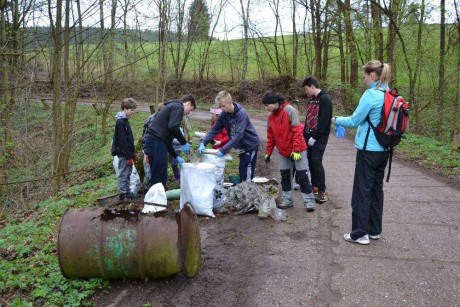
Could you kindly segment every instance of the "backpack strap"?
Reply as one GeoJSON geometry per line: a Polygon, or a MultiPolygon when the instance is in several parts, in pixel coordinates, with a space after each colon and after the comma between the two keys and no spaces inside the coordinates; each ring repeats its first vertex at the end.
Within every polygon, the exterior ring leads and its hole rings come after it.
{"type": "Polygon", "coordinates": [[[388,171],[387,175],[386,182],[390,182],[389,181],[391,170],[392,159],[393,153],[393,147],[390,147],[389,154],[389,162],[388,171]]]}
{"type": "MultiPolygon", "coordinates": [[[[368,130],[366,136],[364,145],[363,150],[366,148],[370,131],[371,127],[373,130],[375,135],[375,127],[370,120],[369,115],[366,118],[366,120],[369,124],[368,130]]],[[[390,182],[389,181],[391,170],[392,159],[393,153],[393,147],[389,147],[389,158],[388,171],[387,175],[386,182],[390,182]]],[[[383,149],[386,151],[387,149],[388,148],[383,149]]]]}
{"type": "Polygon", "coordinates": [[[366,120],[369,124],[365,139],[364,145],[363,147],[363,151],[366,151],[368,139],[369,137],[371,126],[374,131],[374,126],[372,124],[370,120],[369,115],[367,115],[366,120]]]}

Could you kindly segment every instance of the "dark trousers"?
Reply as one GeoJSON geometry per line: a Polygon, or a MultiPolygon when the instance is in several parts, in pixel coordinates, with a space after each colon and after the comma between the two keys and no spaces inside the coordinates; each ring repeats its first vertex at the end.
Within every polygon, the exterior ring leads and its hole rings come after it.
{"type": "Polygon", "coordinates": [[[379,152],[358,150],[356,158],[356,162],[353,188],[351,204],[352,208],[352,227],[351,238],[355,240],[367,234],[372,235],[379,235],[382,231],[382,222],[384,197],[383,188],[384,171],[389,157],[389,152],[379,152]]]}
{"type": "MultiPolygon", "coordinates": [[[[312,187],[317,187],[319,192],[326,192],[325,173],[323,165],[323,157],[328,141],[329,135],[320,137],[315,143],[314,146],[308,146],[307,151],[307,157],[309,165],[311,176],[311,183],[312,187]]],[[[311,135],[305,134],[304,136],[307,143],[311,135]]]]}
{"type": "Polygon", "coordinates": [[[167,145],[162,141],[146,137],[145,140],[145,152],[149,157],[151,173],[151,177],[149,183],[149,187],[157,183],[161,182],[166,189],[167,176],[168,156],[167,145]]]}
{"type": "Polygon", "coordinates": [[[258,149],[256,149],[251,151],[247,151],[239,155],[239,173],[241,182],[243,182],[249,180],[249,181],[253,179],[256,165],[258,149]]]}

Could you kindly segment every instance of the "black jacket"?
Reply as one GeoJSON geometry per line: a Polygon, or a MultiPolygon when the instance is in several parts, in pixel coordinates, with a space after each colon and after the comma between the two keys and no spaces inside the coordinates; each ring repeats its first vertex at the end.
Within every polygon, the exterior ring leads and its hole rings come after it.
{"type": "Polygon", "coordinates": [[[163,141],[167,145],[168,151],[173,157],[177,157],[177,154],[174,149],[172,145],[172,141],[175,137],[183,146],[187,142],[182,133],[180,129],[181,124],[184,111],[183,103],[178,100],[171,100],[164,103],[163,109],[156,115],[155,120],[152,121],[148,127],[145,136],[154,139],[163,141]]]}
{"type": "Polygon", "coordinates": [[[119,157],[123,157],[128,160],[134,158],[135,152],[134,139],[132,131],[127,117],[118,116],[121,112],[117,116],[117,121],[116,123],[114,136],[112,144],[112,154],[113,156],[117,155],[119,157]]]}
{"type": "MultiPolygon", "coordinates": [[[[331,121],[332,117],[333,107],[332,101],[330,97],[325,90],[321,90],[317,97],[311,97],[309,103],[318,103],[319,107],[317,121],[317,126],[314,133],[307,132],[307,124],[305,121],[304,136],[307,135],[306,143],[311,136],[316,140],[320,139],[323,136],[328,136],[330,133],[331,121]]],[[[306,114],[306,118],[308,118],[308,114],[306,114]]]]}

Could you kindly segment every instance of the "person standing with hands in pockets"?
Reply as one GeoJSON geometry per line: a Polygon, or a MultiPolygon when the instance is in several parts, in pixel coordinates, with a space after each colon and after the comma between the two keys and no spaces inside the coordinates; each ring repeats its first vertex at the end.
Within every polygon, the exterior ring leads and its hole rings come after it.
{"type": "Polygon", "coordinates": [[[362,67],[363,75],[363,82],[368,88],[363,94],[353,115],[346,117],[334,117],[332,121],[341,131],[342,127],[358,127],[355,139],[355,146],[357,150],[351,205],[352,209],[352,232],[344,234],[344,240],[354,243],[369,244],[371,239],[378,240],[382,231],[382,221],[384,196],[383,187],[384,172],[389,158],[389,151],[380,145],[366,119],[370,120],[375,127],[380,122],[384,97],[384,91],[389,89],[389,84],[391,80],[391,67],[387,64],[374,60],[369,62],[362,67]]]}
{"type": "Polygon", "coordinates": [[[310,76],[304,80],[303,85],[305,91],[309,97],[307,104],[306,117],[304,128],[303,135],[308,145],[307,154],[311,177],[311,182],[315,196],[315,200],[321,204],[329,200],[328,196],[326,192],[325,175],[325,171],[323,165],[323,156],[327,145],[330,132],[331,120],[333,107],[331,99],[325,90],[321,89],[318,80],[314,77],[310,76]]]}
{"type": "Polygon", "coordinates": [[[306,150],[307,148],[305,141],[302,135],[300,120],[297,110],[293,107],[281,96],[273,92],[269,92],[264,95],[262,102],[266,109],[272,113],[268,116],[267,133],[267,140],[265,162],[268,163],[275,147],[279,150],[279,165],[281,176],[282,194],[281,192],[282,203],[278,205],[279,208],[285,209],[293,206],[292,187],[291,188],[292,180],[291,176],[294,163],[296,170],[296,176],[300,185],[300,189],[304,204],[307,211],[315,211],[314,197],[308,176],[308,163],[306,150]]]}

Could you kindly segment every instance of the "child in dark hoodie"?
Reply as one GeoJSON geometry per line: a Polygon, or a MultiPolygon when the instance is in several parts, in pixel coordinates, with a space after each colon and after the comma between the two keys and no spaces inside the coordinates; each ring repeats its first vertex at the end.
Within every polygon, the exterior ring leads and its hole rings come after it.
{"type": "Polygon", "coordinates": [[[121,112],[118,112],[116,116],[116,123],[113,141],[112,144],[112,155],[119,157],[118,167],[119,171],[118,176],[118,189],[120,193],[119,199],[122,200],[127,198],[130,199],[138,197],[140,195],[130,192],[130,176],[132,172],[133,164],[133,159],[135,154],[133,134],[128,119],[134,112],[137,107],[136,101],[132,98],[125,98],[121,104],[121,112]]]}
{"type": "Polygon", "coordinates": [[[197,151],[201,155],[203,150],[205,150],[205,146],[209,143],[225,128],[230,139],[217,153],[217,157],[222,157],[233,148],[237,150],[239,158],[239,174],[241,182],[250,181],[254,178],[259,142],[259,138],[256,130],[250,120],[248,113],[239,103],[233,102],[231,95],[226,91],[220,91],[215,98],[215,103],[223,110],[214,125],[204,138],[197,151]]]}

